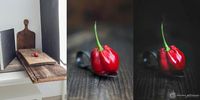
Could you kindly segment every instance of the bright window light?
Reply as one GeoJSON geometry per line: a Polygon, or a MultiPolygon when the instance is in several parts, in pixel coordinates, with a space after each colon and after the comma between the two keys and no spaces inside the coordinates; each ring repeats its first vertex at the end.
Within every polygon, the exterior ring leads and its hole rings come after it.
{"type": "Polygon", "coordinates": [[[60,43],[60,58],[62,61],[61,63],[60,61],[61,66],[63,61],[64,64],[67,64],[67,31],[66,33],[67,29],[67,19],[66,21],[67,17],[67,6],[66,8],[67,3],[66,1],[68,0],[59,0],[59,31],[60,35],[59,33],[60,43]]]}

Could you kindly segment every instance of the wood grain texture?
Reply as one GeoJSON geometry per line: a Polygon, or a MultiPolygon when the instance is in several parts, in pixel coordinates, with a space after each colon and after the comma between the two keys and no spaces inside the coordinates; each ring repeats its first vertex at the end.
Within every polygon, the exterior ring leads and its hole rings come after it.
{"type": "Polygon", "coordinates": [[[67,100],[133,100],[133,61],[132,63],[133,57],[133,31],[130,29],[123,29],[120,27],[114,27],[116,28],[109,27],[105,27],[101,28],[99,25],[99,33],[106,33],[104,34],[99,34],[99,38],[100,38],[102,44],[107,44],[119,53],[120,61],[120,66],[118,76],[114,78],[111,78],[99,77],[87,70],[79,68],[76,66],[75,61],[76,52],[80,50],[90,51],[92,48],[96,47],[94,33],[89,32],[84,30],[77,33],[74,33],[72,36],[68,35],[68,46],[70,46],[70,48],[68,48],[68,63],[68,69],[67,73],[68,77],[67,84],[67,100]],[[86,40],[82,40],[78,38],[87,38],[86,40]],[[91,35],[91,39],[87,37],[91,35]]]}
{"type": "Polygon", "coordinates": [[[40,50],[36,49],[19,49],[18,51],[24,58],[30,67],[31,66],[45,65],[48,64],[56,64],[56,61],[52,58],[50,57],[45,53],[40,50]],[[35,52],[39,53],[38,54],[38,57],[34,57],[31,55],[35,52]]]}
{"type": "Polygon", "coordinates": [[[21,31],[17,33],[17,49],[26,49],[35,48],[35,33],[32,31],[28,29],[28,25],[29,21],[26,19],[25,18],[24,23],[25,27],[24,30],[21,31]]]}
{"type": "Polygon", "coordinates": [[[200,90],[198,77],[196,76],[199,74],[194,71],[194,66],[187,66],[187,67],[184,71],[184,77],[178,78],[179,77],[174,77],[166,76],[161,73],[160,72],[147,69],[144,68],[144,66],[138,65],[135,66],[138,67],[134,69],[138,71],[135,74],[135,85],[134,83],[135,91],[135,99],[138,100],[180,100],[199,100],[200,96],[200,90]],[[170,95],[174,93],[176,95],[175,99],[173,99],[170,95]],[[188,96],[188,97],[185,95],[197,95],[195,96],[188,96]],[[179,95],[184,95],[182,96],[179,95]],[[184,98],[189,98],[187,99],[184,98]]]}
{"type": "Polygon", "coordinates": [[[22,54],[19,52],[17,52],[17,56],[20,61],[26,70],[33,83],[38,83],[51,81],[64,80],[66,79],[66,70],[61,66],[57,64],[51,65],[47,65],[31,66],[29,65],[22,54]]]}

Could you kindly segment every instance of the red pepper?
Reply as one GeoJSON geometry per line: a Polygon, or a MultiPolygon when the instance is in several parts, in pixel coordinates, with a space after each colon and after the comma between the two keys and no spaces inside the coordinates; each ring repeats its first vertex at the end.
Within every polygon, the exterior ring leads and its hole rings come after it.
{"type": "Polygon", "coordinates": [[[94,29],[96,40],[96,41],[98,48],[94,48],[91,53],[91,61],[92,69],[94,72],[96,74],[101,76],[108,75],[108,74],[111,75],[114,73],[117,73],[119,64],[119,57],[117,53],[118,52],[116,52],[111,48],[107,45],[105,45],[102,47],[100,43],[97,35],[96,27],[96,23],[95,21],[94,29]]]}
{"type": "Polygon", "coordinates": [[[38,57],[40,55],[36,52],[33,52],[32,55],[34,57],[38,57]]]}
{"type": "Polygon", "coordinates": [[[161,69],[164,71],[168,71],[166,72],[173,71],[183,71],[185,67],[185,56],[183,52],[176,47],[177,46],[172,45],[169,47],[165,39],[163,29],[163,22],[161,25],[161,29],[162,37],[164,44],[165,48],[161,48],[159,52],[160,52],[160,61],[161,69]]]}

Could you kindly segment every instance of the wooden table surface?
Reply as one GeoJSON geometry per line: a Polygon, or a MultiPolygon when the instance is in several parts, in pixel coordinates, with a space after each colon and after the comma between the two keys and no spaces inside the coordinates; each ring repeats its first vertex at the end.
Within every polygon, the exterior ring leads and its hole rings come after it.
{"type": "Polygon", "coordinates": [[[95,76],[94,74],[87,70],[82,69],[76,66],[75,61],[76,52],[80,50],[90,51],[93,47],[96,47],[94,33],[91,31],[82,30],[68,35],[68,60],[67,83],[67,100],[133,100],[133,31],[131,26],[131,28],[123,27],[116,26],[116,27],[97,26],[99,30],[99,36],[102,44],[107,44],[119,53],[120,59],[120,67],[119,72],[117,77],[113,78],[106,78],[95,76]]]}

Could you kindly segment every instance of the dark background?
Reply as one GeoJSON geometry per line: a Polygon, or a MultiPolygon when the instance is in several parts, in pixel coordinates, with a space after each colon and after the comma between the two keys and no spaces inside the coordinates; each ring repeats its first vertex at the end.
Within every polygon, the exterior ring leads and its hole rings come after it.
{"type": "MultiPolygon", "coordinates": [[[[200,95],[200,74],[199,59],[200,55],[199,51],[200,49],[199,44],[200,40],[199,37],[200,31],[199,33],[200,25],[200,12],[199,14],[200,6],[200,0],[134,0],[134,60],[134,87],[135,100],[150,100],[168,100],[169,91],[173,91],[177,94],[196,94],[200,95]],[[162,39],[161,35],[160,24],[162,20],[162,16],[164,16],[164,29],[166,38],[169,45],[175,45],[184,52],[186,56],[187,64],[186,68],[184,72],[184,78],[172,79],[174,78],[164,77],[155,71],[144,68],[140,65],[138,61],[138,57],[142,52],[153,49],[157,50],[162,47],[162,39]]],[[[188,99],[180,98],[175,99],[182,100],[191,100],[189,99],[199,100],[199,98],[192,97],[194,98],[186,98],[188,99]]]]}
{"type": "Polygon", "coordinates": [[[94,21],[97,21],[97,24],[101,25],[105,25],[132,26],[133,24],[133,0],[82,0],[84,1],[78,0],[80,1],[74,0],[68,0],[67,7],[67,21],[68,35],[70,35],[79,30],[86,29],[91,29],[92,24],[93,26],[94,21]]]}

